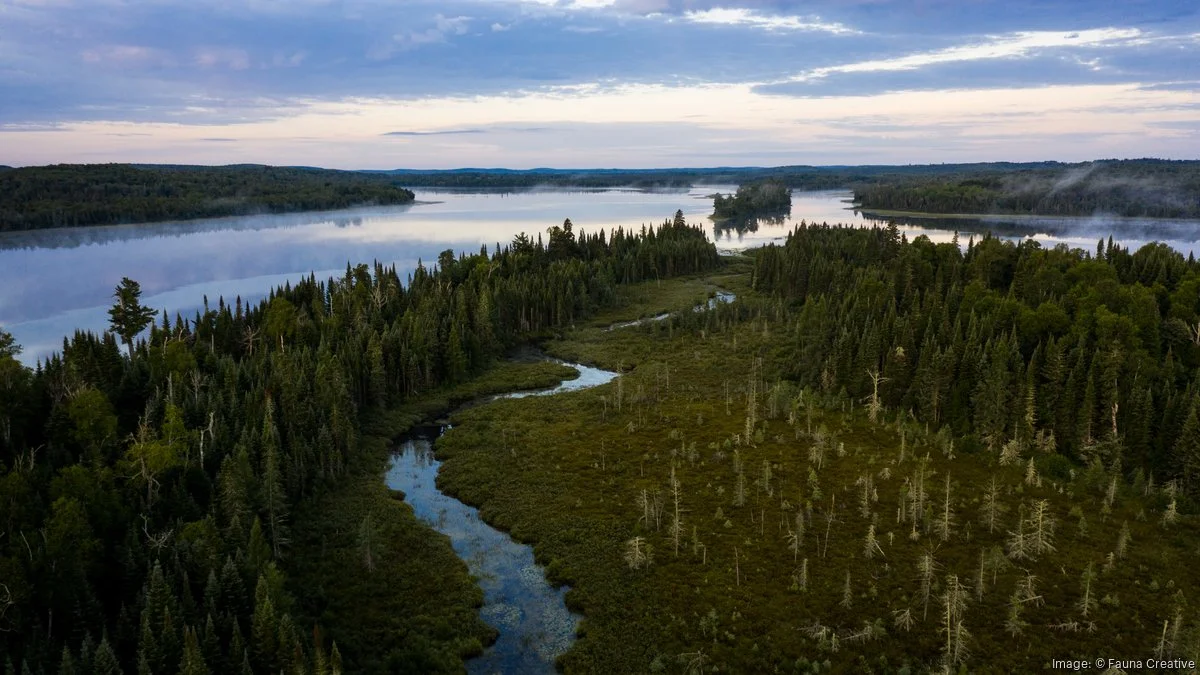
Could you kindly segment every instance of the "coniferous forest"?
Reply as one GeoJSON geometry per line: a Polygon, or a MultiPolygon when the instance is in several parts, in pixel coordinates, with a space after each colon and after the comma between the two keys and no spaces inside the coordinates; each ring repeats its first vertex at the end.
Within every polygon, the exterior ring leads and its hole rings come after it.
{"type": "Polygon", "coordinates": [[[341,277],[282,287],[254,306],[222,300],[191,317],[159,317],[141,305],[136,280],[115,288],[109,333],[76,335],[34,371],[19,365],[11,338],[1,342],[0,639],[6,673],[219,673],[461,672],[496,633],[480,617],[481,591],[447,542],[384,488],[379,477],[392,437],[487,393],[540,386],[564,376],[562,365],[513,363],[508,350],[534,342],[553,356],[614,371],[609,383],[553,396],[499,400],[455,410],[437,444],[439,490],[479,509],[479,518],[530,545],[549,582],[568,585],[564,603],[583,618],[556,665],[566,672],[1024,672],[1070,658],[1198,659],[1200,640],[1193,561],[1200,550],[1200,264],[1159,243],[1132,250],[1104,239],[1092,251],[986,238],[938,244],[891,229],[801,225],[780,244],[725,257],[679,214],[659,228],[585,235],[568,222],[474,255],[445,254],[404,280],[386,266],[351,265],[341,277]]]}
{"type": "Polygon", "coordinates": [[[1092,253],[1060,246],[1047,250],[1032,240],[1017,244],[990,237],[970,242],[965,253],[954,243],[934,244],[926,238],[903,242],[894,227],[857,230],[814,226],[797,229],[783,246],[760,249],[755,259],[754,288],[797,308],[794,364],[786,374],[797,383],[909,413],[912,418],[961,438],[964,452],[994,452],[1013,459],[1031,454],[1066,471],[1067,462],[1108,467],[1120,474],[1173,482],[1193,496],[1200,494],[1200,407],[1200,265],[1159,243],[1131,251],[1101,239],[1092,253]]]}
{"type": "Polygon", "coordinates": [[[219,167],[144,166],[109,164],[105,165],[60,165],[0,170],[0,231],[167,221],[263,213],[275,213],[346,208],[356,206],[412,203],[414,195],[389,176],[334,170],[246,165],[219,167]]]}
{"type": "Polygon", "coordinates": [[[569,221],[549,230],[548,242],[522,235],[501,249],[456,257],[450,250],[407,280],[381,265],[348,267],[343,277],[281,287],[258,305],[221,301],[192,317],[158,317],[140,305],[137,281],[127,279],[116,289],[111,333],[74,335],[60,352],[31,371],[13,359],[20,347],[0,333],[0,668],[6,673],[314,673],[454,670],[487,634],[473,607],[479,603],[462,563],[430,529],[413,523],[399,558],[424,563],[410,580],[386,580],[402,598],[389,626],[323,625],[324,589],[345,578],[345,568],[322,571],[311,562],[349,536],[354,561],[381,559],[397,529],[369,512],[347,532],[322,525],[322,500],[359,473],[377,478],[383,459],[364,444],[365,433],[389,411],[466,381],[486,369],[510,347],[571,324],[615,302],[620,285],[711,270],[718,262],[714,247],[679,217],[657,229],[576,234],[569,221]],[[355,630],[386,631],[391,643],[372,644],[355,630]]]}
{"type": "Polygon", "coordinates": [[[1051,168],[1028,168],[1010,171],[972,171],[936,176],[908,176],[860,183],[854,187],[855,199],[864,209],[959,214],[999,214],[1073,216],[1103,214],[1133,217],[1200,218],[1200,170],[1196,162],[1145,159],[1096,161],[1077,165],[1062,165],[1051,168]]]}
{"type": "Polygon", "coordinates": [[[538,403],[504,402],[464,411],[437,445],[443,461],[438,484],[525,540],[534,541],[551,577],[571,585],[567,603],[584,614],[580,641],[559,661],[567,672],[1031,672],[1051,668],[1054,659],[1161,659],[1198,660],[1200,639],[1192,564],[1200,546],[1196,517],[1200,414],[1197,374],[1200,265],[1159,244],[1132,252],[1105,240],[1092,252],[994,240],[934,244],[924,237],[909,242],[895,230],[805,226],[784,244],[753,251],[700,282],[736,291],[737,301],[617,331],[585,330],[547,343],[552,353],[623,372],[603,391],[560,395],[538,403]],[[515,459],[493,449],[498,436],[523,453],[515,459]]]}

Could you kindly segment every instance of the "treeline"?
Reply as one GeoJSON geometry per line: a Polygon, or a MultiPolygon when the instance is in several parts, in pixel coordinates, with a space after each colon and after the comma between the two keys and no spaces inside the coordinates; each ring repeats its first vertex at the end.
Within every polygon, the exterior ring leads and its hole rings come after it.
{"type": "Polygon", "coordinates": [[[1097,463],[1159,484],[1176,478],[1195,497],[1200,489],[1200,265],[1162,244],[1149,244],[1134,252],[1102,240],[1093,254],[1061,245],[1047,250],[1032,240],[1018,244],[989,237],[970,243],[964,254],[957,243],[935,244],[923,236],[908,242],[894,230],[807,226],[793,231],[785,245],[762,248],[756,258],[753,286],[790,305],[800,305],[794,326],[792,376],[804,384],[854,400],[906,411],[923,422],[967,438],[961,450],[1068,458],[1083,464],[1097,463]]]}
{"type": "Polygon", "coordinates": [[[1124,161],[1100,161],[1079,165],[1065,165],[1050,169],[1036,169],[1007,172],[882,181],[855,187],[855,198],[862,208],[940,213],[1074,215],[1112,214],[1131,217],[1200,218],[1200,161],[1129,160],[1124,161]]]}
{"type": "Polygon", "coordinates": [[[177,220],[252,214],[334,209],[365,205],[403,204],[413,201],[414,194],[401,186],[398,179],[387,176],[332,170],[245,165],[217,167],[106,165],[60,165],[0,170],[0,231],[177,220]]]}
{"type": "Polygon", "coordinates": [[[1055,162],[1016,164],[1004,163],[950,164],[894,166],[811,166],[680,168],[633,170],[621,169],[541,169],[519,170],[498,169],[400,170],[370,172],[399,176],[408,186],[474,189],[513,189],[543,187],[610,188],[614,187],[661,188],[737,184],[768,180],[778,180],[790,188],[810,190],[847,189],[859,184],[882,180],[893,180],[918,176],[959,175],[966,173],[993,173],[1024,169],[1066,166],[1055,162]]]}
{"type": "MultiPolygon", "coordinates": [[[[255,306],[220,301],[189,319],[161,317],[142,341],[129,340],[127,357],[119,341],[150,319],[138,304],[136,283],[124,283],[112,315],[117,335],[78,333],[35,371],[19,365],[11,337],[0,332],[0,667],[6,673],[300,673],[377,672],[400,665],[416,671],[459,667],[459,656],[447,646],[462,628],[426,615],[444,603],[436,588],[409,589],[422,597],[409,614],[392,619],[395,639],[348,652],[325,636],[338,636],[340,626],[319,626],[323,579],[289,578],[289,543],[305,536],[292,515],[346,478],[360,453],[361,424],[372,415],[479,372],[508,347],[615,302],[617,284],[712,269],[719,261],[713,245],[677,213],[675,221],[639,232],[575,233],[569,223],[551,229],[548,243],[522,235],[501,250],[457,257],[447,250],[433,269],[420,266],[404,284],[393,267],[348,266],[343,277],[284,286],[255,306]]],[[[369,518],[352,534],[369,555],[374,528],[369,518]]],[[[367,567],[339,574],[368,574],[367,567]]]]}
{"type": "Polygon", "coordinates": [[[767,218],[775,218],[790,215],[791,209],[791,189],[777,178],[740,185],[734,195],[727,196],[717,193],[714,197],[714,211],[712,218],[716,220],[749,221],[762,217],[767,218]]]}

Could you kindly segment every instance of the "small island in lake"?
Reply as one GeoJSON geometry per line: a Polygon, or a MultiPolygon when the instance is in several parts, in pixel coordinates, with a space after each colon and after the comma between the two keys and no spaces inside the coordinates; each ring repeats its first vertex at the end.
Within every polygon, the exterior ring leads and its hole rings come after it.
{"type": "Polygon", "coordinates": [[[745,220],[763,217],[777,217],[789,215],[791,210],[791,189],[783,182],[774,178],[741,185],[734,195],[728,196],[718,194],[714,195],[714,212],[712,218],[716,220],[745,220]]]}
{"type": "Polygon", "coordinates": [[[791,190],[786,183],[777,179],[768,179],[741,185],[735,194],[727,196],[718,193],[714,195],[714,212],[712,218],[718,231],[735,229],[740,232],[756,230],[759,219],[780,222],[791,214],[791,190]]]}

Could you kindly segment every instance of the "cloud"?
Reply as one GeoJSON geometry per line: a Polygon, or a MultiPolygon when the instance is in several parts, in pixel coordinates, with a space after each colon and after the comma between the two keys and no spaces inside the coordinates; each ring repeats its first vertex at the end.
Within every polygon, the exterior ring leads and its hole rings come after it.
{"type": "Polygon", "coordinates": [[[948,63],[1024,57],[1041,50],[1114,45],[1130,42],[1144,36],[1141,30],[1134,28],[1105,28],[1080,31],[1024,32],[1000,36],[993,36],[985,40],[933,51],[919,52],[888,58],[868,60],[816,68],[801,73],[789,79],[800,82],[822,79],[836,74],[912,70],[932,65],[948,63]]]}
{"type": "Polygon", "coordinates": [[[136,45],[105,45],[83,50],[80,56],[85,63],[96,64],[108,64],[120,67],[155,65],[166,66],[174,63],[169,54],[157,49],[136,45]]]}
{"type": "Polygon", "coordinates": [[[504,132],[515,133],[539,133],[552,130],[548,127],[517,127],[493,126],[489,128],[474,128],[419,131],[390,131],[379,134],[383,136],[405,137],[472,135],[479,134],[504,132]]]}
{"type": "Polygon", "coordinates": [[[839,152],[867,152],[881,138],[935,138],[928,147],[958,157],[927,126],[942,125],[946,137],[1007,138],[1018,147],[985,146],[990,152],[1044,151],[1052,132],[1020,139],[1001,93],[1020,99],[1022,125],[1048,114],[1062,130],[1080,123],[1097,156],[1143,131],[1148,147],[1194,157],[1200,150],[1179,101],[1200,95],[1194,64],[1200,61],[1200,8],[1189,0],[1134,0],[1086,5],[1029,0],[488,0],[192,0],[91,0],[85,3],[9,1],[0,35],[0,163],[120,158],[170,162],[180,158],[350,165],[360,161],[380,166],[420,163],[480,164],[471,157],[518,163],[543,152],[533,165],[627,152],[630,163],[654,160],[704,152],[743,153],[718,139],[741,138],[747,152],[773,152],[772,134],[804,152],[815,152],[812,139],[828,139],[839,152]],[[1075,101],[1075,113],[1055,107],[1069,97],[1102,90],[1105,97],[1075,101]],[[854,106],[879,109],[884,118],[860,125],[854,106]],[[647,142],[646,153],[621,138],[622,129],[647,142]],[[977,102],[987,100],[994,109],[980,112],[977,102]],[[907,106],[922,100],[920,113],[907,106]]]}
{"type": "Polygon", "coordinates": [[[1182,125],[1161,124],[1200,119],[1200,92],[1147,91],[1125,84],[917,92],[812,98],[766,96],[745,85],[577,87],[570,96],[552,92],[411,100],[384,99],[315,104],[302,116],[226,127],[238,143],[208,143],[210,128],[167,124],[144,124],[133,127],[152,136],[116,139],[105,134],[131,130],[108,123],[77,124],[58,134],[6,134],[4,163],[24,164],[33,155],[44,161],[166,161],[210,163],[316,164],[345,168],[452,168],[461,166],[558,167],[711,165],[716,158],[743,164],[783,163],[844,164],[852,157],[869,163],[992,160],[1082,159],[1150,155],[1180,158],[1194,156],[1195,130],[1182,125]],[[399,144],[379,143],[380,135],[396,130],[397,124],[420,133],[399,144]],[[442,134],[424,125],[436,116],[445,131],[478,130],[485,133],[442,134]],[[680,120],[681,109],[696,117],[680,120]],[[322,131],[337,128],[336,137],[322,131]]]}
{"type": "Polygon", "coordinates": [[[428,136],[453,135],[476,134],[486,133],[480,129],[452,129],[450,130],[424,131],[394,131],[384,132],[381,136],[396,136],[405,137],[428,136]]]}
{"type": "Polygon", "coordinates": [[[202,68],[227,68],[233,70],[244,70],[250,67],[250,57],[246,50],[237,48],[219,47],[203,47],[195,50],[194,61],[196,65],[202,68]]]}
{"type": "Polygon", "coordinates": [[[686,20],[696,24],[746,25],[771,30],[826,32],[838,35],[852,35],[860,32],[840,23],[823,21],[818,17],[811,17],[768,15],[761,14],[753,10],[744,8],[718,8],[699,11],[689,11],[683,15],[686,20]]]}
{"type": "Polygon", "coordinates": [[[439,13],[433,17],[433,26],[420,31],[408,30],[396,33],[392,37],[392,44],[384,47],[381,52],[376,52],[378,58],[386,58],[390,56],[398,49],[402,50],[415,49],[425,45],[442,43],[446,42],[448,36],[463,35],[467,33],[471,18],[466,16],[447,17],[439,13]]]}
{"type": "Polygon", "coordinates": [[[0,133],[19,133],[40,132],[55,132],[66,131],[65,127],[58,124],[52,123],[40,124],[42,123],[27,123],[23,124],[0,124],[0,133]]]}

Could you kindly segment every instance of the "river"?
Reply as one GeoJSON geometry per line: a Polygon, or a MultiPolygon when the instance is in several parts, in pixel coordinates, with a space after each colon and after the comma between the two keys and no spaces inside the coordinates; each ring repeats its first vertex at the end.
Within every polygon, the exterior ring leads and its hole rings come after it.
{"type": "MultiPolygon", "coordinates": [[[[418,190],[419,204],[328,212],[239,217],[183,222],[0,233],[0,326],[12,333],[24,348],[21,359],[29,365],[61,348],[62,339],[77,330],[104,331],[113,289],[124,275],[141,282],[144,303],[189,317],[203,306],[204,297],[215,306],[218,297],[256,302],[275,286],[315,273],[319,279],[344,273],[346,265],[376,260],[395,265],[402,274],[415,268],[418,259],[430,263],[445,249],[470,252],[508,242],[521,231],[534,235],[568,218],[585,231],[658,224],[681,209],[690,222],[703,224],[720,249],[730,251],[782,240],[788,230],[799,221],[864,224],[877,222],[851,210],[847,191],[795,192],[791,220],[745,232],[714,232],[709,219],[712,192],[732,192],[733,186],[709,186],[675,190],[641,190],[625,189],[500,192],[418,190]]],[[[1111,234],[1134,249],[1153,236],[1186,253],[1199,250],[1200,221],[1158,221],[1094,218],[1062,219],[1000,219],[986,221],[906,220],[901,228],[910,238],[924,233],[936,241],[950,241],[952,228],[960,229],[964,245],[969,235],[987,230],[1094,249],[1097,238],[1111,234]]]]}
{"type": "MultiPolygon", "coordinates": [[[[543,569],[535,563],[532,547],[517,542],[482,521],[477,510],[441,492],[434,483],[441,463],[434,457],[433,442],[448,428],[442,425],[419,428],[401,439],[384,479],[389,488],[402,491],[417,516],[448,537],[457,555],[464,560],[484,593],[483,619],[498,630],[498,639],[479,656],[468,661],[468,672],[477,675],[490,675],[494,673],[555,673],[554,660],[569,648],[574,640],[579,617],[566,608],[564,599],[567,588],[554,588],[546,580],[543,569]]],[[[577,369],[579,376],[548,389],[502,394],[489,399],[548,395],[598,386],[611,380],[617,373],[576,364],[564,364],[577,369]]]]}

